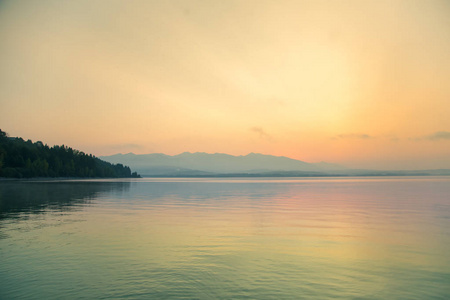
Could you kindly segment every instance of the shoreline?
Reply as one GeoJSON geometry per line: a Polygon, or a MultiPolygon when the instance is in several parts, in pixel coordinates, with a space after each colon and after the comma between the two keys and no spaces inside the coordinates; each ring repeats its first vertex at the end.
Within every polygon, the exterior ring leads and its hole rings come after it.
{"type": "Polygon", "coordinates": [[[136,177],[40,177],[20,178],[14,178],[0,177],[0,182],[21,181],[64,181],[77,180],[81,180],[112,179],[136,179],[136,177]]]}
{"type": "Polygon", "coordinates": [[[134,177],[97,177],[93,178],[87,177],[43,177],[21,178],[10,178],[0,177],[0,182],[27,182],[64,181],[87,180],[132,179],[159,178],[171,179],[184,178],[196,178],[200,179],[203,178],[207,179],[218,178],[326,178],[339,177],[343,178],[356,177],[424,177],[449,177],[450,175],[440,174],[441,175],[429,174],[363,174],[357,175],[349,174],[303,175],[298,176],[292,175],[269,175],[247,174],[220,174],[218,175],[190,175],[178,176],[162,175],[142,176],[138,178],[134,177]]]}

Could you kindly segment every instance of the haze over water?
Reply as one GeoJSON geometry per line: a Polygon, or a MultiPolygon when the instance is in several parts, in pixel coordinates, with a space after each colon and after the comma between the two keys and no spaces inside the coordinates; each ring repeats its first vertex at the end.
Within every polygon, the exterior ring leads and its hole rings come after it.
{"type": "Polygon", "coordinates": [[[159,179],[26,182],[0,182],[0,299],[102,299],[120,298],[143,299],[450,299],[450,256],[450,177],[407,177],[389,178],[260,179],[159,179]]]}

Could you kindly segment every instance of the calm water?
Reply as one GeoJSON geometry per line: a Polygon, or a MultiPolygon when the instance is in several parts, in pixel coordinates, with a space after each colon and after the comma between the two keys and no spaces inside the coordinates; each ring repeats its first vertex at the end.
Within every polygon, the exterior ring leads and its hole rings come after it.
{"type": "Polygon", "coordinates": [[[0,182],[0,299],[264,299],[450,299],[450,177],[404,177],[397,178],[238,179],[147,179],[107,181],[19,182],[0,182]]]}

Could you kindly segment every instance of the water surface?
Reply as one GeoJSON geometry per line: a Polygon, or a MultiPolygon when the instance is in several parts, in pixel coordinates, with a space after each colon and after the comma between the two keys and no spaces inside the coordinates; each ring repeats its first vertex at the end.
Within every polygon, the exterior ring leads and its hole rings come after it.
{"type": "Polygon", "coordinates": [[[154,179],[26,182],[0,182],[0,299],[285,299],[450,299],[450,177],[380,177],[376,178],[252,179],[154,179]]]}

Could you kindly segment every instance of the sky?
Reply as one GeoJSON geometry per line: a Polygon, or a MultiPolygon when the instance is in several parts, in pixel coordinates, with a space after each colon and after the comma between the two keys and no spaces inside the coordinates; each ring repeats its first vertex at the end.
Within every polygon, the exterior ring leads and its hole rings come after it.
{"type": "Polygon", "coordinates": [[[0,128],[10,135],[54,145],[63,144],[98,156],[132,152],[137,154],[152,153],[178,154],[186,151],[243,155],[253,152],[288,157],[308,162],[326,161],[354,168],[407,169],[450,168],[450,0],[394,1],[332,1],[198,0],[176,1],[61,0],[9,1],[2,0],[0,6],[0,128]]]}

